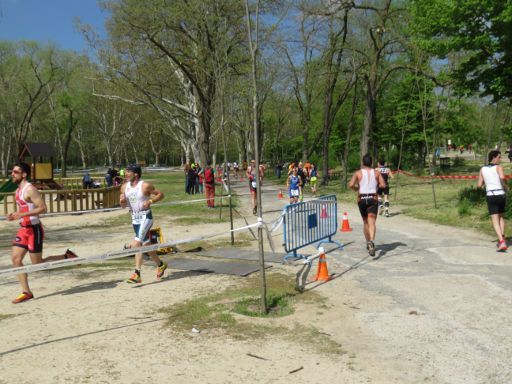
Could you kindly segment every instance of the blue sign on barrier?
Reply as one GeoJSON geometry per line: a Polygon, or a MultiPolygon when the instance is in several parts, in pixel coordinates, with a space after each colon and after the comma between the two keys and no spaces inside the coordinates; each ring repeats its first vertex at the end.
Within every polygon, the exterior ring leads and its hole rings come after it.
{"type": "Polygon", "coordinates": [[[318,242],[317,247],[324,243],[328,242],[337,244],[342,249],[343,245],[336,241],[332,240],[332,236],[337,233],[337,200],[335,195],[326,195],[312,201],[287,205],[284,209],[284,246],[287,253],[285,260],[292,257],[297,258],[304,258],[305,256],[297,253],[297,250],[305,246],[318,242]]]}

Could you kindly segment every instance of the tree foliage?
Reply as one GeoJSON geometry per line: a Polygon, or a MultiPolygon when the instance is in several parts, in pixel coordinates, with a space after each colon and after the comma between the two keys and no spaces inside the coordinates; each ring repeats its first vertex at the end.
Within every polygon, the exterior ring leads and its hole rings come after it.
{"type": "Polygon", "coordinates": [[[450,72],[452,78],[455,82],[461,95],[471,92],[477,92],[484,96],[491,96],[495,102],[501,99],[512,100],[512,1],[508,0],[411,0],[411,8],[413,16],[413,25],[420,45],[439,58],[454,61],[454,65],[450,72]]]}

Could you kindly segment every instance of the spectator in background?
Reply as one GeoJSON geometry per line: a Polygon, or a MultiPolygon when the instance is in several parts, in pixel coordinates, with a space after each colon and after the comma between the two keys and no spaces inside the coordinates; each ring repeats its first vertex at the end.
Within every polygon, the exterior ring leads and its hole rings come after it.
{"type": "Polygon", "coordinates": [[[184,166],[185,182],[185,192],[188,193],[189,193],[189,182],[188,173],[190,169],[190,166],[187,162],[184,166]]]}
{"type": "Polygon", "coordinates": [[[316,197],[317,189],[317,176],[318,178],[317,171],[315,165],[316,164],[311,163],[309,176],[310,180],[311,191],[314,197],[316,197]]]}
{"type": "Polygon", "coordinates": [[[204,191],[204,170],[203,168],[199,166],[197,173],[198,177],[198,182],[199,182],[198,186],[199,192],[201,195],[204,191]]]}
{"type": "Polygon", "coordinates": [[[196,171],[196,165],[193,163],[192,163],[189,170],[188,171],[187,175],[188,181],[188,188],[187,193],[190,194],[194,194],[195,192],[196,171]]]}
{"type": "Polygon", "coordinates": [[[297,173],[301,180],[301,186],[299,199],[302,203],[303,199],[303,188],[306,186],[307,182],[307,178],[306,171],[303,167],[303,163],[301,162],[299,162],[297,170],[299,171],[297,173]]]}
{"type": "Polygon", "coordinates": [[[195,171],[195,181],[194,190],[195,194],[202,193],[202,182],[200,177],[200,173],[202,169],[199,163],[196,163],[195,166],[196,166],[195,171]]]}
{"type": "Polygon", "coordinates": [[[88,189],[93,188],[93,182],[89,173],[87,171],[83,177],[82,183],[83,189],[88,189]]]}
{"type": "Polygon", "coordinates": [[[208,161],[204,170],[202,173],[204,178],[205,190],[205,196],[207,200],[207,208],[214,208],[215,204],[215,170],[211,167],[211,163],[212,162],[208,161]]]}
{"type": "Polygon", "coordinates": [[[508,155],[509,162],[512,162],[512,143],[509,147],[509,149],[505,152],[509,154],[508,155]]]}
{"type": "Polygon", "coordinates": [[[111,187],[113,186],[112,169],[110,168],[108,168],[108,170],[106,174],[105,175],[105,181],[106,187],[111,187]]]}

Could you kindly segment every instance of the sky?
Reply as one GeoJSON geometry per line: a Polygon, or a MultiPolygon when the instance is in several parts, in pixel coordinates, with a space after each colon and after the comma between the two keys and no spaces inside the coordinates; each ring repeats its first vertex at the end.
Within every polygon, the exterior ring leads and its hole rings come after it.
{"type": "Polygon", "coordinates": [[[0,40],[18,41],[23,40],[30,40],[45,43],[54,43],[58,48],[80,52],[87,52],[88,48],[86,41],[80,32],[76,30],[75,22],[78,17],[83,24],[90,24],[101,36],[105,35],[104,21],[108,14],[99,7],[97,0],[0,0],[0,40]]]}

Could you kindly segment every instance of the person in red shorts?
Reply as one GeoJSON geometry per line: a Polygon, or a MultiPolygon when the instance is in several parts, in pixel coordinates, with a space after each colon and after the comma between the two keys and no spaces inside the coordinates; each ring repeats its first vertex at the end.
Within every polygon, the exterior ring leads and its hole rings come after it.
{"type": "MultiPolygon", "coordinates": [[[[65,255],[56,256],[52,256],[42,259],[44,232],[39,216],[47,211],[46,205],[42,196],[36,188],[26,180],[30,177],[31,170],[30,166],[25,163],[21,162],[14,165],[11,173],[12,181],[18,185],[15,195],[15,199],[18,207],[18,212],[9,213],[5,218],[9,221],[19,220],[20,227],[12,244],[12,262],[14,267],[19,267],[23,266],[23,259],[28,251],[33,264],[64,259],[74,257],[78,257],[68,250],[65,255]]],[[[17,275],[23,292],[11,302],[14,304],[20,303],[35,297],[29,287],[27,273],[17,275]]]]}

